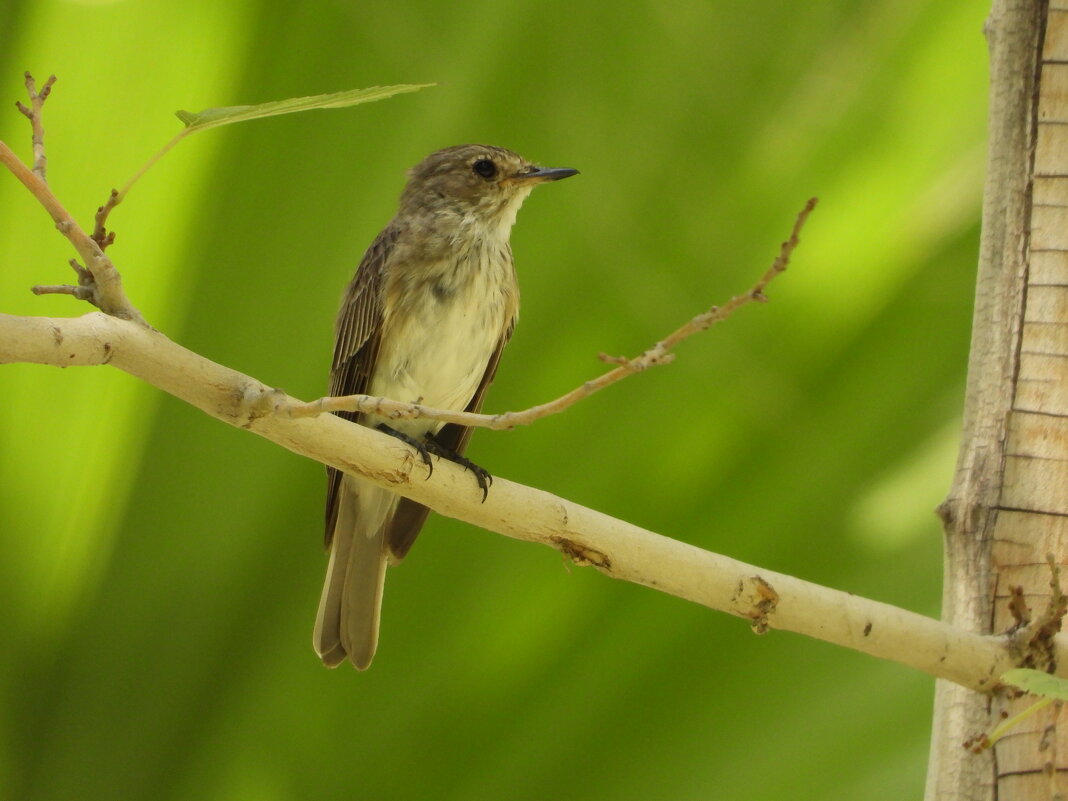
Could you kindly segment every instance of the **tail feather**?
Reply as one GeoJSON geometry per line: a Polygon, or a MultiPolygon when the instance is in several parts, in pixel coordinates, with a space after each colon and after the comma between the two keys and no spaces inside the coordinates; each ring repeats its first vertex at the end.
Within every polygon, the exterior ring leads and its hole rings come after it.
{"type": "Polygon", "coordinates": [[[327,667],[335,667],[346,659],[346,653],[342,645],[340,635],[340,613],[345,574],[352,537],[350,533],[344,536],[335,538],[332,544],[327,571],[313,634],[313,645],[316,652],[327,667]]]}
{"type": "Polygon", "coordinates": [[[358,531],[350,555],[340,619],[340,629],[342,646],[357,669],[363,670],[369,667],[376,651],[387,557],[384,540],[384,531],[380,529],[373,537],[363,537],[358,531]]]}
{"type": "Polygon", "coordinates": [[[396,506],[396,496],[377,487],[363,486],[346,476],[339,491],[339,507],[332,541],[330,557],[313,636],[315,650],[327,667],[335,667],[347,658],[360,670],[368,668],[376,651],[385,572],[388,556],[385,540],[386,526],[396,506]]]}

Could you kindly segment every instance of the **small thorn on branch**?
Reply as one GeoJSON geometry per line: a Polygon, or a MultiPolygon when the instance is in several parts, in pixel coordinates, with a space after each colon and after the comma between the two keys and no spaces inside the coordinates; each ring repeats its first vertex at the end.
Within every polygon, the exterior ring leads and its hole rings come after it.
{"type": "Polygon", "coordinates": [[[83,286],[61,285],[37,285],[30,288],[34,295],[59,294],[70,295],[80,300],[84,300],[97,305],[93,299],[93,289],[83,286]]]}
{"type": "Polygon", "coordinates": [[[77,260],[72,258],[68,261],[77,276],[79,281],[79,285],[85,287],[90,287],[94,285],[95,281],[91,272],[80,264],[77,260]]]}
{"type": "Polygon", "coordinates": [[[76,259],[70,259],[69,264],[77,276],[79,282],[77,286],[69,285],[37,285],[31,288],[34,295],[58,294],[70,295],[77,299],[89,302],[98,308],[102,308],[97,293],[97,288],[95,280],[91,272],[80,264],[76,259]]]}

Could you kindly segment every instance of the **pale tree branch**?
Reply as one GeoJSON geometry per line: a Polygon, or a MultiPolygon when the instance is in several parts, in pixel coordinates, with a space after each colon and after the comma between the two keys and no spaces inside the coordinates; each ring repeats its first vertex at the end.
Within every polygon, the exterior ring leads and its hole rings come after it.
{"type": "MultiPolygon", "coordinates": [[[[331,415],[295,419],[275,411],[299,401],[248,376],[205,359],[147,327],[96,312],[72,319],[0,315],[0,363],[27,362],[59,366],[110,364],[189,403],[225,423],[249,430],[290,450],[392,490],[444,514],[511,537],[554,547],[581,565],[590,565],[611,577],[640,584],[747,619],[757,632],[773,629],[793,631],[896,662],[980,691],[994,688],[1001,673],[1017,665],[1029,634],[978,635],[924,616],[733,560],[634,526],[542,491],[496,478],[487,501],[463,468],[445,460],[435,464],[432,477],[411,449],[391,437],[331,415]]],[[[1068,666],[1064,642],[1058,636],[1051,641],[1058,664],[1068,666]]]]}

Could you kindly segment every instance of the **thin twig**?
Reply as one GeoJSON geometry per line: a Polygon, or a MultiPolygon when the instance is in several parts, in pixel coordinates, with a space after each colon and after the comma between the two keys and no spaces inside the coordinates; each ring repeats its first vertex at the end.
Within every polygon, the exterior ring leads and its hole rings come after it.
{"type": "Polygon", "coordinates": [[[128,299],[123,289],[119,272],[93,239],[81,228],[40,177],[25,166],[4,142],[0,141],[0,163],[12,172],[19,181],[28,189],[47,211],[55,223],[56,227],[72,244],[82,258],[93,279],[93,303],[107,314],[147,325],[143,317],[128,299]]]}
{"type": "Polygon", "coordinates": [[[91,272],[80,265],[76,259],[70,259],[69,263],[79,279],[79,285],[37,285],[31,288],[34,295],[55,294],[65,294],[73,296],[77,299],[86,301],[99,308],[98,299],[95,292],[95,282],[91,272]]]}
{"type": "Polygon", "coordinates": [[[53,194],[44,178],[45,166],[43,131],[40,127],[40,109],[50,92],[56,76],[51,76],[38,94],[32,75],[26,73],[26,83],[31,101],[31,108],[17,102],[20,111],[30,119],[33,126],[35,166],[29,169],[4,142],[0,140],[0,161],[31,193],[46,210],[58,229],[72,244],[85,264],[84,268],[76,263],[72,265],[79,276],[79,287],[67,289],[53,286],[33,288],[36,294],[64,293],[87,300],[108,314],[148,326],[142,315],[131,303],[123,290],[121,277],[114,265],[104,254],[101,244],[85,232],[53,194]]]}
{"type": "Polygon", "coordinates": [[[115,241],[115,232],[106,230],[106,222],[111,212],[122,200],[118,190],[113,188],[105,204],[99,207],[95,215],[95,223],[92,238],[103,251],[115,241]]]}
{"type": "Polygon", "coordinates": [[[58,294],[64,294],[73,296],[77,299],[92,302],[93,298],[92,290],[86,287],[69,285],[35,285],[30,289],[35,295],[58,294]]]}
{"type": "Polygon", "coordinates": [[[56,76],[52,75],[47,79],[39,93],[36,89],[36,82],[28,70],[25,74],[25,84],[30,102],[29,107],[16,100],[16,107],[31,121],[34,162],[33,171],[42,181],[46,181],[46,171],[47,161],[44,143],[44,131],[41,119],[42,108],[45,101],[48,97],[56,80],[56,76]]]}
{"type": "Polygon", "coordinates": [[[315,401],[278,406],[277,413],[290,417],[309,417],[335,411],[352,411],[394,419],[426,418],[451,423],[494,430],[508,430],[520,425],[528,425],[544,417],[559,413],[592,394],[629,376],[653,366],[670,363],[675,357],[670,351],[683,340],[728,318],[741,307],[752,302],[767,302],[764,291],[770,282],[787,268],[791,255],[798,245],[801,230],[819,200],[811,198],[797,216],[789,238],[781,244],[780,251],[773,263],[749,290],[695,317],[635,358],[599,354],[600,361],[616,365],[614,369],[549,402],[520,411],[492,415],[436,409],[374,396],[360,395],[321,398],[315,401]]]}

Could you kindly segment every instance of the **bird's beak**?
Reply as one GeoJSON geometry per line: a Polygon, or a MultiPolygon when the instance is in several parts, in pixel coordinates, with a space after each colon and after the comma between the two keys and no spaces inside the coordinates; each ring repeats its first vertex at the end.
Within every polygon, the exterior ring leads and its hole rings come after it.
{"type": "Polygon", "coordinates": [[[580,173],[577,169],[569,168],[541,168],[539,167],[531,171],[518,173],[512,177],[519,181],[525,181],[529,180],[535,183],[560,180],[580,173]]]}

